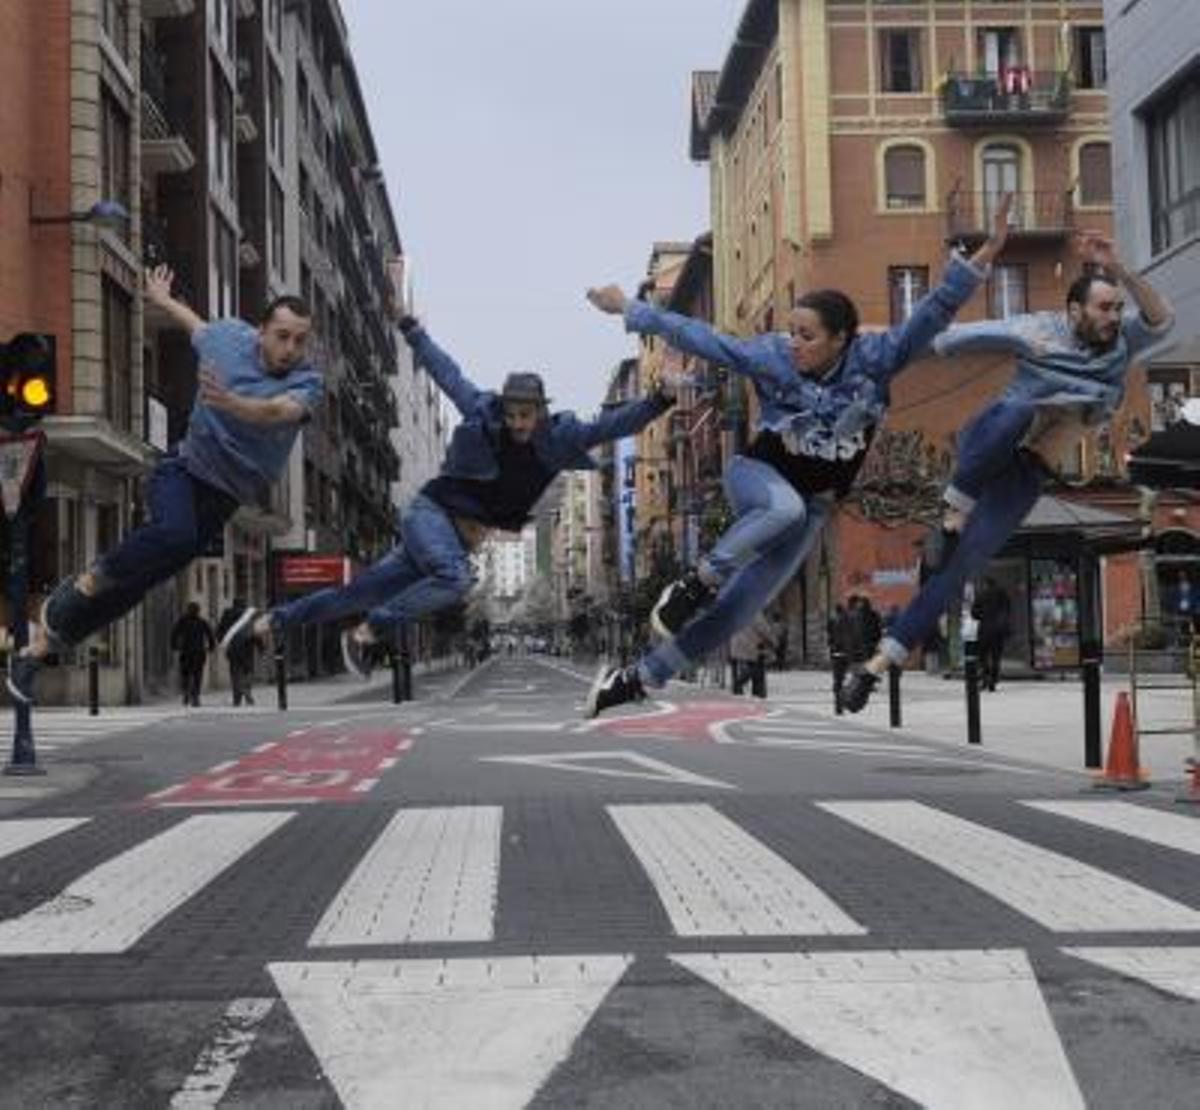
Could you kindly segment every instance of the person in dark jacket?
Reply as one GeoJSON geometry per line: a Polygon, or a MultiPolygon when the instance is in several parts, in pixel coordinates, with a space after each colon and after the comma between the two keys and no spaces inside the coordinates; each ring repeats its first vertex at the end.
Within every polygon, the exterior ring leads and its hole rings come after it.
{"type": "Polygon", "coordinates": [[[982,686],[985,690],[994,691],[998,683],[1004,647],[1006,641],[1011,632],[1011,602],[1008,595],[991,576],[985,577],[971,608],[971,616],[978,622],[977,639],[982,686]]]}
{"type": "MultiPolygon", "coordinates": [[[[227,658],[230,673],[232,704],[236,707],[244,703],[254,705],[252,690],[256,643],[248,638],[236,646],[235,650],[227,652],[227,658]]],[[[246,610],[246,603],[243,598],[235,597],[230,605],[222,614],[219,620],[216,634],[218,639],[222,639],[246,610]]]]}
{"type": "Polygon", "coordinates": [[[836,705],[840,705],[841,692],[851,660],[853,635],[846,606],[837,602],[833,613],[827,622],[827,641],[832,670],[833,690],[836,705]]]}
{"type": "Polygon", "coordinates": [[[170,645],[172,650],[178,652],[183,704],[200,707],[200,691],[207,653],[215,648],[216,641],[212,628],[200,615],[200,606],[194,601],[187,605],[184,615],[175,624],[171,633],[170,645]]]}

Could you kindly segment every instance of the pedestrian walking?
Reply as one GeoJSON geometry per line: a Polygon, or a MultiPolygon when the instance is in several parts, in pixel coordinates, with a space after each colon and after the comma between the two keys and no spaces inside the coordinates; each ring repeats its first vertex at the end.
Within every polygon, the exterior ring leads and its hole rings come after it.
{"type": "Polygon", "coordinates": [[[976,631],[981,681],[983,690],[995,691],[999,680],[1005,643],[1011,633],[1011,601],[1008,594],[993,577],[987,576],[983,580],[972,604],[971,616],[978,623],[976,631]]]}
{"type": "MultiPolygon", "coordinates": [[[[226,652],[227,661],[230,674],[232,703],[235,708],[244,703],[250,705],[255,704],[252,691],[255,663],[256,642],[249,638],[235,650],[226,652]]],[[[220,616],[216,633],[218,640],[222,639],[237,622],[248,606],[242,597],[235,597],[228,608],[220,616]]]]}
{"type": "Polygon", "coordinates": [[[752,624],[740,630],[730,640],[731,688],[733,695],[740,695],[747,684],[754,684],[757,675],[762,671],[764,681],[767,654],[775,647],[776,635],[775,630],[766,616],[761,614],[752,624]]]}
{"type": "Polygon", "coordinates": [[[1077,239],[1077,249],[1087,269],[1068,289],[1065,312],[1035,314],[963,325],[948,330],[933,345],[941,355],[998,350],[1016,355],[1016,376],[1001,398],[984,409],[963,431],[954,475],[945,493],[946,508],[935,569],[865,666],[854,671],[845,688],[845,706],[854,713],[864,707],[888,665],[902,665],[912,650],[923,642],[966,580],[982,571],[1034,506],[1052,462],[1064,445],[1078,440],[1083,428],[1109,416],[1122,401],[1128,370],[1142,352],[1167,334],[1174,322],[1170,306],[1144,279],[1124,267],[1110,238],[1088,230],[1077,239]],[[1137,309],[1125,314],[1121,286],[1134,301],[1137,309]]]}
{"type": "Polygon", "coordinates": [[[760,402],[756,433],[747,449],[734,457],[725,474],[726,496],[736,519],[697,566],[664,590],[651,614],[651,624],[664,641],[627,668],[609,667],[598,673],[589,696],[588,711],[593,716],[610,707],[643,698],[647,687],[661,688],[673,674],[693,665],[746,625],[767,606],[801,566],[836,501],[848,493],[890,402],[890,381],[924,350],[977,288],[1008,235],[1009,196],[999,204],[992,234],[969,261],[955,255],[941,283],[915,306],[907,321],[882,333],[858,334],[858,310],[845,294],[836,290],[813,291],[800,297],[789,317],[789,335],[773,334],[747,339],[720,334],[704,323],[628,298],[616,285],[589,291],[589,300],[603,312],[623,315],[627,330],[662,337],[669,345],[748,377],[760,402]]]}
{"type": "Polygon", "coordinates": [[[262,505],[284,469],[299,430],[319,403],[323,392],[322,375],[306,360],[312,313],[304,301],[294,296],[279,296],[268,305],[257,328],[235,318],[208,323],[172,294],[174,274],[162,265],[146,275],[146,296],[188,333],[200,362],[198,388],[185,438],[155,467],[149,482],[149,523],[130,532],[114,549],[101,555],[90,569],[62,580],[44,603],[29,644],[10,669],[9,688],[20,700],[31,701],[34,674],[53,652],[72,647],[133,609],[151,588],[177,574],[217,538],[240,505],[262,505]]]}
{"type": "Polygon", "coordinates": [[[199,604],[191,601],[186,607],[184,615],[173,626],[170,638],[171,649],[178,653],[182,699],[185,706],[199,707],[205,665],[208,653],[216,647],[216,640],[212,629],[208,622],[201,617],[199,604]]]}
{"type": "Polygon", "coordinates": [[[346,586],[325,589],[261,613],[249,608],[222,639],[227,652],[248,637],[262,640],[283,635],[289,627],[366,614],[340,637],[346,669],[362,678],[368,676],[374,648],[388,640],[398,626],[459,602],[474,584],[470,556],[491,530],[521,532],[538,498],[561,471],[595,469],[589,450],[601,444],[635,434],[674,405],[673,376],[665,376],[643,397],[606,410],[589,422],[570,412],[551,412],[542,377],[532,372],[509,373],[499,392],[478,388],[412,315],[397,322],[419,365],[423,366],[461,414],[438,475],[426,484],[408,506],[399,524],[400,543],[346,586]]]}
{"type": "Polygon", "coordinates": [[[851,662],[853,646],[853,631],[849,614],[846,605],[839,602],[826,623],[827,643],[831,664],[833,691],[836,706],[840,703],[842,687],[851,662]]]}

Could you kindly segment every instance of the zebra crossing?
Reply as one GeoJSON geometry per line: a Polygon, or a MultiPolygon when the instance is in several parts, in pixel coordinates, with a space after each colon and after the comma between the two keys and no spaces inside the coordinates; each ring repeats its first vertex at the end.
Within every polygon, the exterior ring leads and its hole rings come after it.
{"type": "MultiPolygon", "coordinates": [[[[268,917],[245,921],[269,979],[342,1102],[349,1107],[384,1106],[399,1088],[432,1106],[495,1105],[525,1106],[640,960],[665,960],[692,984],[719,991],[811,1048],[926,1106],[1007,1107],[1016,1089],[1031,1106],[1083,1106],[1085,1101],[1038,974],[1047,959],[1080,961],[1096,975],[1136,981],[1179,999],[1200,1001],[1200,898],[1191,887],[1168,892],[997,827],[1000,817],[1032,812],[1062,831],[1088,829],[1187,865],[1200,854],[1200,821],[1190,815],[1123,801],[1070,799],[1015,800],[970,821],[927,799],[791,802],[798,826],[823,821],[827,845],[841,837],[876,842],[957,891],[952,903],[973,891],[1027,922],[1026,945],[1001,929],[988,946],[899,944],[886,897],[847,903],[848,883],[834,884],[784,816],[773,818],[769,837],[735,805],[696,803],[595,803],[606,837],[577,863],[583,884],[610,853],[630,875],[625,898],[650,900],[657,927],[606,937],[602,929],[555,937],[557,951],[516,954],[506,945],[507,873],[521,873],[522,837],[502,804],[399,807],[314,894],[302,945],[274,943],[278,923],[268,917]]],[[[262,846],[290,837],[289,848],[305,852],[303,813],[276,807],[255,811],[154,814],[151,833],[83,866],[40,900],[0,902],[0,976],[28,957],[82,958],[77,975],[87,976],[87,958],[138,955],[154,930],[188,927],[189,907],[210,885],[236,875],[252,886],[268,884],[262,846]]],[[[46,852],[68,852],[102,818],[32,817],[0,821],[0,888],[14,888],[46,852]]],[[[255,1024],[272,1009],[270,999],[236,999],[230,1021],[255,1024]]],[[[248,1032],[234,1055],[219,1057],[228,1079],[252,1049],[248,1032]]],[[[544,845],[550,855],[568,855],[578,844],[544,845]]]]}

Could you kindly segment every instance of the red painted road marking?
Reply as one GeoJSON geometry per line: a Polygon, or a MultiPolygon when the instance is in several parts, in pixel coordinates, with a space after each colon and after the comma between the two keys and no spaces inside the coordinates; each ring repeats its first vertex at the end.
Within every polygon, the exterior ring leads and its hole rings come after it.
{"type": "Polygon", "coordinates": [[[766,716],[770,710],[761,706],[741,704],[729,701],[692,701],[672,706],[667,712],[659,711],[598,721],[594,726],[596,730],[624,737],[653,737],[689,741],[721,741],[719,726],[742,720],[752,720],[766,716]]]}
{"type": "Polygon", "coordinates": [[[144,800],[151,805],[166,806],[240,805],[244,804],[334,802],[359,800],[376,785],[383,771],[395,765],[397,756],[411,748],[413,741],[409,734],[395,730],[367,729],[302,731],[277,742],[257,746],[240,759],[218,765],[184,783],[159,791],[144,800]]]}

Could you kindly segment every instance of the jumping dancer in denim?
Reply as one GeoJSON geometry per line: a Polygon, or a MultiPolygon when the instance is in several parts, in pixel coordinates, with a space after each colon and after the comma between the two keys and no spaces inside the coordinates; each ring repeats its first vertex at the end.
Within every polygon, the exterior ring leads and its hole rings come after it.
{"type": "Polygon", "coordinates": [[[279,297],[268,306],[258,328],[235,318],[208,323],[172,294],[174,274],[162,265],[146,275],[146,296],[189,335],[200,362],[197,393],[185,439],[155,467],[149,482],[150,523],[134,531],[83,574],[63,580],[47,598],[28,647],[15,659],[10,656],[9,691],[14,697],[30,702],[34,672],[52,652],[72,647],[133,609],[151,588],[177,574],[223,533],[224,526],[240,506],[264,504],[271,486],[280,478],[301,425],[308,419],[323,394],[322,375],[305,360],[312,314],[302,299],[290,296],[279,297]]]}
{"type": "Polygon", "coordinates": [[[647,687],[662,687],[672,675],[691,666],[751,622],[799,569],[836,501],[848,493],[888,406],[890,379],[923,353],[979,285],[1007,238],[1009,196],[998,206],[992,235],[968,262],[954,257],[940,285],[918,303],[906,322],[883,333],[859,335],[857,309],[845,294],[827,289],[801,296],[789,319],[790,335],[770,334],[747,340],[720,334],[703,323],[629,299],[615,285],[588,292],[590,301],[603,312],[623,314],[628,331],[662,336],[670,345],[749,377],[761,410],[756,436],[745,452],[734,457],[725,473],[725,491],[736,520],[697,567],[664,591],[652,614],[652,625],[665,639],[632,666],[600,668],[588,698],[588,714],[593,717],[607,708],[643,698],[647,687]]]}
{"type": "Polygon", "coordinates": [[[1077,441],[1084,427],[1108,418],[1123,400],[1127,371],[1141,353],[1168,333],[1174,320],[1170,306],[1145,280],[1123,268],[1112,241],[1094,231],[1081,232],[1077,248],[1089,270],[1069,287],[1065,312],[1048,312],[955,326],[942,333],[933,345],[939,355],[1000,351],[1016,355],[1018,373],[1003,395],[979,414],[963,431],[955,473],[944,495],[946,503],[937,572],[929,578],[892,627],[872,659],[853,673],[843,688],[843,708],[855,713],[863,708],[889,665],[902,665],[914,647],[923,643],[965,580],[979,573],[1019,526],[1039,497],[1049,464],[1069,442],[1077,441]],[[1127,289],[1137,309],[1125,315],[1120,285],[1127,289]]]}
{"type": "Polygon", "coordinates": [[[397,323],[416,358],[461,413],[438,476],[427,483],[409,505],[400,522],[400,543],[346,586],[327,588],[262,613],[248,610],[223,638],[226,651],[235,650],[243,638],[279,636],[291,627],[365,613],[365,619],[341,636],[346,669],[364,678],[369,673],[374,645],[385,643],[397,627],[460,601],[474,584],[469,555],[491,529],[520,532],[538,499],[560,471],[594,469],[596,464],[587,451],[602,443],[634,434],[670,408],[675,398],[661,383],[647,396],[601,413],[594,421],[582,421],[570,412],[550,413],[541,377],[533,373],[510,373],[500,392],[482,390],[467,379],[455,361],[434,342],[411,315],[397,323]]]}

